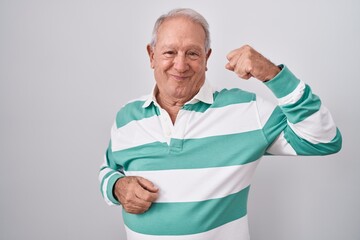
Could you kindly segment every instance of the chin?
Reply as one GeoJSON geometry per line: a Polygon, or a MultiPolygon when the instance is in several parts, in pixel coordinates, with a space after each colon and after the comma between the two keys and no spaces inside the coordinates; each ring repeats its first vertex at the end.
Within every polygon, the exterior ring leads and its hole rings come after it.
{"type": "Polygon", "coordinates": [[[171,94],[172,97],[182,99],[182,98],[186,98],[190,95],[188,94],[187,93],[186,89],[182,88],[184,87],[179,87],[181,88],[174,89],[171,94]]]}

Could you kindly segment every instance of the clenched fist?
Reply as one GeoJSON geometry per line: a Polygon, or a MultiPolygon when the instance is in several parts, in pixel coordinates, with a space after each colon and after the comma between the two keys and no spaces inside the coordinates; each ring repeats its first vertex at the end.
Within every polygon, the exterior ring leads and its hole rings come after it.
{"type": "Polygon", "coordinates": [[[253,77],[264,82],[270,80],[276,76],[280,72],[280,68],[271,62],[253,48],[247,45],[245,45],[240,48],[234,50],[230,52],[227,56],[228,62],[225,67],[229,70],[235,72],[240,78],[247,79],[253,77]]]}
{"type": "Polygon", "coordinates": [[[124,177],[120,179],[115,183],[114,190],[114,194],[123,207],[128,213],[139,214],[143,213],[148,210],[153,202],[157,199],[158,195],[158,188],[154,186],[154,184],[148,180],[144,178],[136,176],[127,176],[129,177],[124,177]]]}

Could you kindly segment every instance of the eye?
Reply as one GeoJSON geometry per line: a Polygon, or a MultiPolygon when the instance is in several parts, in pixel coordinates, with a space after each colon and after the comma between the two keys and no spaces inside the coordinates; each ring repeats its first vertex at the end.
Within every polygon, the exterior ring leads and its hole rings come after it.
{"type": "Polygon", "coordinates": [[[187,52],[187,55],[190,59],[195,60],[199,58],[200,56],[200,54],[198,52],[194,51],[191,51],[187,52]]]}
{"type": "Polygon", "coordinates": [[[174,57],[176,53],[174,52],[176,51],[169,50],[171,51],[166,51],[162,54],[166,57],[169,58],[174,57]]]}

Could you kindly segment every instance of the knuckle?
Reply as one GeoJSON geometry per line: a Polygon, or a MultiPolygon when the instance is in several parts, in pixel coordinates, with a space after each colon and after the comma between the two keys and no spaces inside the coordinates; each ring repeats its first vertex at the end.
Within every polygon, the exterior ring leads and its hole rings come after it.
{"type": "Polygon", "coordinates": [[[148,202],[152,202],[153,200],[153,196],[151,194],[147,194],[144,196],[144,200],[148,202]]]}
{"type": "Polygon", "coordinates": [[[253,53],[251,51],[247,51],[244,55],[245,55],[247,61],[248,61],[253,57],[253,53]]]}
{"type": "Polygon", "coordinates": [[[245,65],[247,70],[250,69],[254,68],[253,67],[253,63],[251,59],[249,58],[247,58],[244,62],[245,65]]]}
{"type": "Polygon", "coordinates": [[[135,180],[140,181],[144,179],[143,177],[139,176],[135,176],[134,179],[137,179],[135,180]]]}
{"type": "Polygon", "coordinates": [[[148,194],[143,194],[142,199],[147,202],[151,201],[150,200],[150,198],[148,194]]]}
{"type": "Polygon", "coordinates": [[[135,214],[138,213],[135,209],[131,208],[125,208],[125,211],[129,213],[135,214]]]}
{"type": "Polygon", "coordinates": [[[123,209],[124,207],[125,211],[130,213],[132,210],[132,208],[125,204],[123,204],[123,209]]]}
{"type": "Polygon", "coordinates": [[[125,200],[125,204],[126,202],[127,204],[132,202],[132,197],[131,197],[128,195],[126,195],[124,199],[125,200]]]}
{"type": "Polygon", "coordinates": [[[134,195],[128,192],[128,193],[124,195],[124,202],[129,204],[130,203],[134,202],[134,195]]]}
{"type": "Polygon", "coordinates": [[[246,44],[243,46],[244,49],[248,51],[251,50],[251,49],[250,45],[246,44]]]}
{"type": "Polygon", "coordinates": [[[151,202],[146,202],[144,205],[144,209],[146,210],[150,208],[151,204],[151,202]]]}
{"type": "Polygon", "coordinates": [[[237,76],[241,78],[242,78],[242,75],[238,73],[237,72],[237,76]]]}

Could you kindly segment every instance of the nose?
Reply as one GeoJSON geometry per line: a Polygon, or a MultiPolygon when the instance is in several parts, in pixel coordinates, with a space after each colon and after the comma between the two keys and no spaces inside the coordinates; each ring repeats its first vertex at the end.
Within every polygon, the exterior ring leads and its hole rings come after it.
{"type": "Polygon", "coordinates": [[[175,70],[178,72],[183,73],[181,72],[186,72],[189,68],[189,66],[187,62],[186,56],[183,54],[178,54],[174,59],[174,65],[173,65],[175,70]]]}

